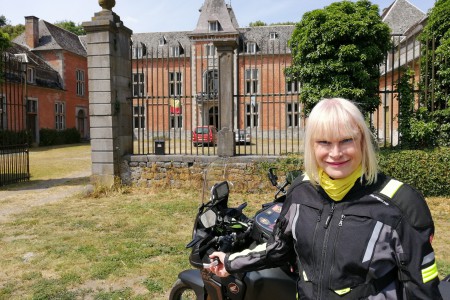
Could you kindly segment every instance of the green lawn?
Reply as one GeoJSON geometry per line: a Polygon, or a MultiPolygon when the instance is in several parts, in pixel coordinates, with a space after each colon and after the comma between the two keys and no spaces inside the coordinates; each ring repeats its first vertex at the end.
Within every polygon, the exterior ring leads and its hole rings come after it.
{"type": "MultiPolygon", "coordinates": [[[[57,202],[30,208],[0,223],[0,299],[167,299],[172,284],[181,270],[189,268],[188,258],[189,252],[184,246],[190,241],[193,220],[202,195],[200,191],[189,188],[181,189],[123,189],[105,194],[95,193],[90,197],[78,195],[57,202]]],[[[430,198],[429,203],[437,225],[434,245],[441,275],[450,274],[450,198],[430,198]]],[[[69,147],[39,151],[40,159],[47,159],[47,163],[31,163],[41,178],[53,178],[49,164],[61,162],[65,156],[74,160],[78,155],[80,163],[72,166],[69,172],[76,172],[89,166],[88,146],[78,144],[76,149],[69,147]],[[71,155],[62,155],[59,151],[67,152],[75,150],[71,155]],[[38,173],[39,164],[48,171],[38,173]]],[[[253,212],[273,197],[273,191],[262,194],[231,194],[231,206],[247,201],[250,207],[246,210],[253,212]]],[[[56,167],[57,176],[65,176],[56,167]]]]}

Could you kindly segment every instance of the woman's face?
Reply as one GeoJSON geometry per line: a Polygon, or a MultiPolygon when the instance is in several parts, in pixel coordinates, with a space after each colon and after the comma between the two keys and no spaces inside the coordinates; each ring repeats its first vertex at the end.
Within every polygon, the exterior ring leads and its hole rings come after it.
{"type": "Polygon", "coordinates": [[[339,135],[335,138],[329,139],[316,139],[314,142],[314,149],[315,157],[319,167],[323,169],[328,175],[330,177],[334,179],[340,179],[345,178],[353,173],[358,167],[362,161],[361,134],[358,134],[355,138],[350,135],[339,135]]]}

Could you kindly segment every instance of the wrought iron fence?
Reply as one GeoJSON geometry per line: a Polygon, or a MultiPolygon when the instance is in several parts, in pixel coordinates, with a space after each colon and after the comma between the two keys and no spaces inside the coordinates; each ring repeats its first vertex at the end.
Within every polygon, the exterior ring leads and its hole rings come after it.
{"type": "Polygon", "coordinates": [[[29,167],[29,142],[30,136],[26,124],[26,63],[20,58],[5,52],[0,53],[0,186],[17,182],[29,180],[30,176],[29,167]]]}
{"type": "MultiPolygon", "coordinates": [[[[431,47],[424,47],[422,43],[418,40],[418,33],[416,34],[407,36],[399,34],[392,35],[392,47],[380,69],[381,73],[379,87],[380,105],[377,111],[371,115],[371,122],[376,134],[380,146],[385,147],[389,147],[396,146],[401,144],[401,133],[399,132],[400,102],[402,100],[399,91],[399,82],[406,72],[412,72],[409,78],[409,84],[410,92],[414,98],[414,105],[410,111],[415,111],[420,107],[428,107],[432,110],[437,106],[438,100],[436,96],[437,92],[437,88],[433,84],[439,76],[438,72],[432,70],[438,62],[447,64],[446,60],[439,62],[440,60],[436,55],[431,55],[431,60],[422,58],[424,55],[435,52],[435,38],[429,38],[426,44],[431,47]]],[[[448,90],[443,90],[438,92],[444,94],[444,98],[448,98],[448,90]]],[[[447,101],[441,109],[448,107],[447,101]]]]}
{"type": "MultiPolygon", "coordinates": [[[[167,42],[171,38],[152,36],[151,40],[137,36],[132,50],[133,102],[134,154],[171,154],[216,155],[215,137],[211,136],[202,143],[198,142],[194,134],[196,127],[212,126],[219,130],[220,120],[221,102],[218,95],[220,69],[218,65],[218,58],[213,39],[193,42],[189,40],[174,45],[167,42]]],[[[233,93],[235,118],[234,127],[236,135],[235,155],[281,155],[301,152],[305,119],[299,99],[300,83],[285,77],[284,70],[291,65],[292,57],[286,41],[268,40],[252,44],[241,40],[235,54],[233,93]]],[[[424,68],[432,68],[435,63],[431,61],[420,62],[423,52],[435,50],[423,49],[417,34],[409,36],[392,35],[392,47],[380,69],[379,91],[380,107],[369,118],[381,146],[396,146],[401,138],[398,128],[399,112],[399,102],[398,83],[406,67],[412,70],[411,85],[415,100],[414,110],[419,107],[419,99],[426,103],[436,102],[434,90],[421,77],[424,68]]],[[[433,82],[436,72],[426,80],[433,82]]]]}
{"type": "MultiPolygon", "coordinates": [[[[217,51],[212,40],[203,40],[199,42],[184,41],[183,46],[179,44],[164,46],[164,38],[150,40],[149,36],[137,35],[132,48],[132,74],[133,96],[132,104],[133,116],[134,154],[163,154],[217,155],[216,131],[220,130],[221,118],[221,102],[218,95],[220,70],[217,51]],[[198,137],[195,133],[197,128],[211,126],[215,128],[210,136],[198,137]]],[[[303,127],[301,106],[299,102],[299,83],[285,78],[284,69],[291,64],[291,54],[285,41],[269,40],[264,43],[259,43],[258,49],[246,50],[241,44],[235,52],[234,77],[233,87],[235,146],[235,155],[276,155],[300,152],[302,143],[303,127]]]]}

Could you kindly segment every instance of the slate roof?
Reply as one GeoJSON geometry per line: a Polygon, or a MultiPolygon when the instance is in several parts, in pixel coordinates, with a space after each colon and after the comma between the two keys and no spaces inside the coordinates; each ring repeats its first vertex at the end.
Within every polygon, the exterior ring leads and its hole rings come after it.
{"type": "MultiPolygon", "coordinates": [[[[43,20],[39,20],[39,42],[37,47],[29,50],[37,51],[42,50],[65,50],[76,54],[82,56],[87,57],[87,53],[85,47],[78,36],[64,29],[47,22],[43,20]]],[[[23,46],[27,47],[25,39],[25,32],[13,40],[14,42],[23,46]]]]}
{"type": "Polygon", "coordinates": [[[414,25],[422,21],[426,17],[426,13],[423,12],[418,8],[412,4],[407,0],[395,0],[390,6],[383,10],[381,15],[382,19],[391,29],[391,34],[403,34],[414,25]]]}
{"type": "MultiPolygon", "coordinates": [[[[239,36],[239,51],[244,52],[244,44],[248,42],[257,42],[257,54],[265,53],[269,53],[273,54],[290,52],[290,50],[286,49],[288,40],[290,38],[295,27],[294,25],[279,25],[275,26],[262,26],[242,28],[237,28],[237,33],[239,36]],[[272,32],[278,37],[274,40],[269,40],[270,35],[272,32]]],[[[169,56],[169,48],[172,46],[176,46],[181,45],[184,51],[184,55],[181,56],[190,57],[191,55],[191,47],[192,43],[189,37],[193,32],[188,31],[182,31],[178,32],[165,32],[143,33],[132,34],[132,38],[134,47],[142,47],[141,42],[147,47],[149,57],[153,56],[153,58],[159,57],[159,58],[169,56]],[[165,44],[162,46],[158,45],[161,38],[164,38],[165,44]]]]}
{"type": "MultiPolygon", "coordinates": [[[[241,28],[239,29],[240,37],[240,47],[244,46],[245,43],[250,42],[256,42],[258,47],[257,51],[261,51],[258,53],[268,53],[272,54],[285,53],[290,53],[290,50],[287,46],[289,40],[295,28],[295,25],[273,25],[271,26],[262,26],[241,28]],[[277,37],[271,40],[270,37],[271,33],[277,37]]],[[[243,48],[239,49],[243,52],[243,48]]]]}
{"type": "Polygon", "coordinates": [[[189,57],[190,53],[191,42],[188,35],[191,32],[185,31],[180,31],[178,32],[164,32],[142,33],[133,34],[132,39],[134,46],[141,47],[142,42],[147,48],[149,57],[153,56],[154,58],[159,57],[168,57],[170,47],[177,46],[181,45],[184,51],[184,56],[189,57]],[[160,46],[159,41],[164,38],[164,44],[160,46]]]}
{"type": "Polygon", "coordinates": [[[9,47],[6,51],[8,54],[15,57],[26,64],[34,69],[35,73],[36,85],[44,87],[58,89],[63,89],[60,81],[58,72],[48,65],[47,62],[37,55],[29,50],[28,48],[13,42],[11,47],[9,47]]]}
{"type": "Polygon", "coordinates": [[[192,34],[198,34],[209,33],[209,21],[218,21],[221,27],[220,33],[237,33],[236,29],[239,27],[238,23],[231,5],[225,4],[223,0],[207,0],[202,6],[200,10],[200,16],[196,28],[192,32],[192,34]]]}

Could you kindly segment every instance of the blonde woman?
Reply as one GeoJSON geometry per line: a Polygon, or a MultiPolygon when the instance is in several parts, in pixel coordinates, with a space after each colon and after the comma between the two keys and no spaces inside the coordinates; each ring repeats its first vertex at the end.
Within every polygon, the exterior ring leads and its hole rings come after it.
{"type": "Polygon", "coordinates": [[[312,110],[307,122],[304,145],[305,173],[292,184],[272,235],[268,242],[255,248],[236,253],[215,252],[210,257],[220,259],[219,265],[210,269],[217,275],[224,277],[231,273],[251,271],[277,266],[293,260],[297,261],[299,271],[298,292],[299,299],[442,299],[438,289],[438,272],[431,243],[434,232],[433,220],[423,196],[411,186],[391,178],[379,172],[372,136],[358,107],[349,100],[338,98],[321,100],[312,110]]]}

